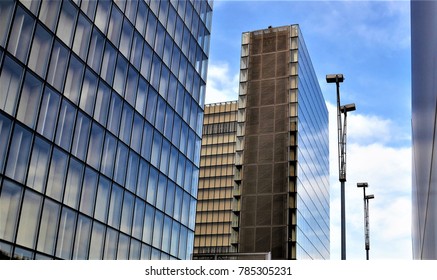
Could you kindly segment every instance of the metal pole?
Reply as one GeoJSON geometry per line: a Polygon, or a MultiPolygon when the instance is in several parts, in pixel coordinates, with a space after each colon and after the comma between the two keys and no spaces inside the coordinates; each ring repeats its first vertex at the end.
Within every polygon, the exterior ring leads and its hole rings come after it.
{"type": "Polygon", "coordinates": [[[345,148],[343,144],[344,139],[344,135],[342,129],[342,123],[340,105],[340,87],[338,77],[336,78],[337,94],[337,115],[338,137],[338,146],[339,168],[339,180],[341,184],[341,243],[341,260],[346,260],[346,230],[345,219],[346,221],[345,214],[345,182],[346,180],[344,171],[343,156],[343,149],[345,148]]]}
{"type": "Polygon", "coordinates": [[[369,198],[368,198],[365,196],[365,235],[365,242],[366,256],[366,260],[369,260],[370,240],[369,242],[369,198]]]}
{"type": "Polygon", "coordinates": [[[366,190],[365,192],[366,187],[364,185],[363,190],[363,196],[364,214],[364,223],[365,227],[364,229],[365,241],[366,259],[367,260],[369,259],[367,237],[367,204],[368,200],[366,198],[366,190]]]}

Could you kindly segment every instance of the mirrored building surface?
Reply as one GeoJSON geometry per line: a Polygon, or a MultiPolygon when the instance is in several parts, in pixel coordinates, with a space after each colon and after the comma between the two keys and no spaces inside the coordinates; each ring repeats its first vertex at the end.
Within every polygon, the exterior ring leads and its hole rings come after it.
{"type": "Polygon", "coordinates": [[[436,149],[436,120],[437,112],[436,61],[435,52],[437,45],[437,33],[435,27],[437,23],[437,3],[433,1],[411,1],[411,29],[412,73],[412,167],[413,174],[412,187],[412,225],[413,259],[437,259],[437,196],[435,190],[437,186],[437,159],[435,155],[436,149]]]}
{"type": "Polygon", "coordinates": [[[84,0],[29,1],[1,0],[0,5],[0,245],[1,259],[189,259],[193,247],[203,111],[212,9],[210,1],[166,1],[132,0],[128,1],[84,0]]]}

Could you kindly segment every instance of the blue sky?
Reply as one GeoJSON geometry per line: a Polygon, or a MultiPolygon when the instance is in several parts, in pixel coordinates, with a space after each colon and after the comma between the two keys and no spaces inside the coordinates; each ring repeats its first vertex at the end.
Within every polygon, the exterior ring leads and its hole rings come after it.
{"type": "Polygon", "coordinates": [[[375,199],[370,202],[370,259],[411,259],[411,124],[410,10],[410,1],[248,1],[214,0],[214,8],[206,98],[206,103],[237,100],[241,36],[242,32],[293,24],[299,24],[330,113],[331,197],[331,260],[340,259],[340,186],[338,178],[335,94],[335,85],[325,83],[325,74],[344,73],[345,80],[341,87],[341,104],[356,103],[357,111],[348,114],[348,130],[346,200],[347,242],[347,259],[365,259],[364,241],[362,189],[356,187],[356,182],[369,182],[367,193],[374,193],[375,199]]]}

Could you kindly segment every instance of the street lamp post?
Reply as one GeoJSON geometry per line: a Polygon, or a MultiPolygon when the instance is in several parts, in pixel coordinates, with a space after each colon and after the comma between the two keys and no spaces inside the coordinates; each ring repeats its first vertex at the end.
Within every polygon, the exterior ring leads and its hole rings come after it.
{"type": "Polygon", "coordinates": [[[357,183],[357,187],[362,187],[363,189],[364,212],[364,224],[365,244],[366,256],[366,260],[369,260],[370,240],[369,231],[369,201],[370,199],[374,199],[374,194],[366,195],[366,188],[368,187],[368,183],[357,183]]]}
{"type": "Polygon", "coordinates": [[[340,85],[344,80],[343,74],[330,74],[326,75],[326,79],[327,83],[336,83],[337,103],[337,111],[338,145],[338,152],[339,174],[339,180],[341,184],[341,259],[344,260],[346,259],[346,236],[345,213],[345,193],[346,171],[346,126],[347,112],[356,110],[355,104],[349,104],[342,106],[340,104],[340,85]],[[342,112],[344,115],[344,119],[342,119],[342,112]]]}

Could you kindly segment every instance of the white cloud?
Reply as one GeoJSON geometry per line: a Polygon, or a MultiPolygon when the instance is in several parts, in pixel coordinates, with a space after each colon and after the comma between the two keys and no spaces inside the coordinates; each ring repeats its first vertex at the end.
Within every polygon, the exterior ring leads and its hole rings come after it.
{"type": "Polygon", "coordinates": [[[228,101],[237,100],[238,96],[239,77],[239,73],[232,75],[230,72],[230,68],[228,63],[224,62],[220,62],[215,64],[210,63],[208,69],[205,103],[212,103],[228,101]]]}
{"type": "MultiPolygon", "coordinates": [[[[390,144],[398,142],[398,137],[405,137],[403,133],[394,125],[393,121],[376,116],[361,114],[356,111],[348,115],[347,172],[347,181],[345,185],[346,224],[347,238],[346,244],[347,252],[347,259],[361,259],[365,258],[364,241],[364,217],[363,190],[357,188],[356,183],[361,182],[368,182],[369,186],[366,190],[367,194],[374,194],[376,198],[370,201],[370,228],[371,258],[376,259],[411,259],[411,147],[395,147],[390,144]]],[[[336,109],[334,105],[328,103],[328,109],[330,113],[330,148],[331,172],[331,259],[339,259],[341,250],[340,245],[340,184],[338,180],[338,162],[336,109]]]]}

